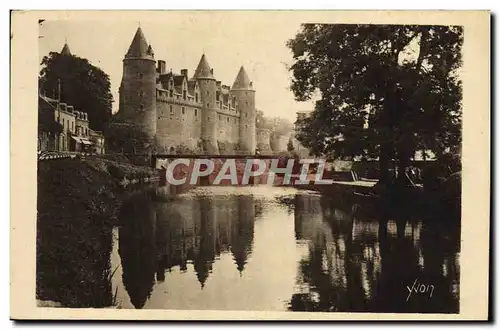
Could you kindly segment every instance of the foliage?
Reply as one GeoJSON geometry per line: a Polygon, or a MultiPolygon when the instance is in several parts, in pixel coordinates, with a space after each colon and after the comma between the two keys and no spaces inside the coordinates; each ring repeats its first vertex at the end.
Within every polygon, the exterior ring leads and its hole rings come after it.
{"type": "Polygon", "coordinates": [[[110,80],[107,74],[97,67],[90,64],[88,60],[74,56],[64,55],[54,52],[50,52],[49,55],[44,57],[41,63],[42,67],[39,77],[39,88],[44,94],[55,98],[59,97],[59,85],[60,87],[60,101],[73,106],[77,110],[89,113],[88,114],[90,129],[101,131],[106,127],[111,117],[113,97],[110,91],[110,80]]]}
{"type": "Polygon", "coordinates": [[[262,111],[257,110],[256,117],[256,129],[266,129],[270,130],[273,136],[277,136],[289,134],[293,129],[292,123],[286,119],[278,117],[266,117],[262,111]]]}
{"type": "Polygon", "coordinates": [[[352,157],[357,156],[380,157],[381,169],[385,170],[390,159],[397,159],[404,168],[417,150],[429,149],[439,156],[448,148],[459,145],[461,140],[461,110],[462,85],[458,77],[457,71],[461,64],[461,48],[463,41],[462,27],[448,26],[344,25],[304,24],[297,35],[286,43],[293,53],[294,63],[289,69],[293,74],[291,88],[298,101],[305,101],[319,94],[319,99],[311,116],[298,122],[298,140],[315,154],[337,157],[352,157]]]}
{"type": "Polygon", "coordinates": [[[108,150],[112,152],[132,153],[136,153],[148,148],[151,147],[151,142],[146,134],[134,125],[120,120],[118,115],[115,115],[104,132],[108,150]]]}
{"type": "Polygon", "coordinates": [[[292,139],[290,138],[287,145],[287,151],[292,152],[295,150],[292,139]]]}

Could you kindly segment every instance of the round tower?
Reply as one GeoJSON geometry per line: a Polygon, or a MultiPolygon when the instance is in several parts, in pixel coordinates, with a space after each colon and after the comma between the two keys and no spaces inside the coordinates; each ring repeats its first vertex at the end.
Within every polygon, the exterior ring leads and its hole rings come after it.
{"type": "Polygon", "coordinates": [[[142,131],[147,134],[148,138],[153,139],[156,133],[156,63],[152,48],[148,44],[140,27],[139,27],[123,60],[123,76],[120,88],[120,107],[119,111],[126,121],[135,125],[142,131]]]}
{"type": "Polygon", "coordinates": [[[239,136],[240,150],[249,154],[254,154],[256,150],[256,120],[255,97],[255,91],[243,66],[242,66],[235,80],[231,89],[231,94],[235,96],[237,101],[240,115],[239,126],[239,136]]]}
{"type": "Polygon", "coordinates": [[[198,81],[200,92],[201,101],[203,105],[202,114],[201,137],[208,145],[205,145],[205,149],[210,153],[218,153],[217,132],[217,121],[216,98],[216,80],[213,74],[213,69],[211,69],[204,53],[203,54],[193,77],[198,81]]]}

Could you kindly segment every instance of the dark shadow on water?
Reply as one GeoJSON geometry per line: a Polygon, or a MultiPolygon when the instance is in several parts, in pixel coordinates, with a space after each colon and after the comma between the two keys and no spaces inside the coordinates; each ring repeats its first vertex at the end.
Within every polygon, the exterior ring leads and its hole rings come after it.
{"type": "Polygon", "coordinates": [[[309,255],[299,263],[297,281],[299,285],[309,287],[310,292],[298,292],[293,295],[289,304],[289,310],[298,311],[380,312],[413,313],[459,313],[459,278],[460,226],[458,221],[451,221],[431,215],[424,219],[415,216],[411,209],[399,208],[395,210],[371,205],[350,204],[345,200],[303,195],[296,195],[295,200],[295,221],[296,239],[309,240],[309,255]],[[318,222],[324,222],[323,227],[318,231],[318,222]],[[408,292],[413,287],[419,292],[408,292]]]}

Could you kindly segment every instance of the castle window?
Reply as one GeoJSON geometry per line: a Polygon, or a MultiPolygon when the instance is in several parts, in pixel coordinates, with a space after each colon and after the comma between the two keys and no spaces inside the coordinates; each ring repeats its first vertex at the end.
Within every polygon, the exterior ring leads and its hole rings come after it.
{"type": "Polygon", "coordinates": [[[139,91],[138,93],[139,97],[143,97],[144,96],[144,92],[143,91],[139,91]]]}
{"type": "Polygon", "coordinates": [[[207,108],[210,108],[210,103],[207,103],[207,108]]]}
{"type": "Polygon", "coordinates": [[[198,102],[198,93],[196,93],[195,96],[195,101],[198,102]]]}
{"type": "Polygon", "coordinates": [[[207,89],[206,94],[208,97],[209,95],[209,91],[207,89]]]}
{"type": "Polygon", "coordinates": [[[143,73],[138,73],[137,77],[140,79],[144,78],[143,77],[143,73]]]}
{"type": "Polygon", "coordinates": [[[194,109],[194,115],[197,116],[197,109],[194,109]]]}
{"type": "Polygon", "coordinates": [[[170,105],[170,113],[173,113],[173,107],[174,106],[170,105]]]}
{"type": "Polygon", "coordinates": [[[218,90],[216,93],[216,101],[219,101],[220,99],[220,93],[218,90]]]}
{"type": "Polygon", "coordinates": [[[185,89],[183,92],[183,99],[186,100],[187,95],[185,89]]]}
{"type": "Polygon", "coordinates": [[[245,128],[248,128],[248,125],[245,125],[245,128]]]}
{"type": "Polygon", "coordinates": [[[245,113],[245,117],[248,117],[248,113],[245,113]]]}
{"type": "Polygon", "coordinates": [[[185,109],[183,106],[182,109],[181,108],[182,111],[183,116],[185,113],[185,109]]]}
{"type": "Polygon", "coordinates": [[[173,95],[173,90],[170,90],[169,93],[169,95],[172,99],[173,95]]]}
{"type": "Polygon", "coordinates": [[[144,111],[144,106],[142,103],[139,108],[140,111],[144,111]]]}
{"type": "Polygon", "coordinates": [[[207,121],[210,122],[210,117],[207,117],[207,121]]]}
{"type": "Polygon", "coordinates": [[[248,101],[245,101],[245,105],[248,106],[248,101]]]}

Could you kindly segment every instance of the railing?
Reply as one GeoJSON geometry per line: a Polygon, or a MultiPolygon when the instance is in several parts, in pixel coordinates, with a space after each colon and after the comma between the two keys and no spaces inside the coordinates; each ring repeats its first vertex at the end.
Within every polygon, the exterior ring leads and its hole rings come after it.
{"type": "Polygon", "coordinates": [[[77,152],[53,151],[40,151],[37,153],[37,157],[38,161],[52,160],[67,159],[83,158],[91,155],[93,155],[89,153],[77,152]]]}

